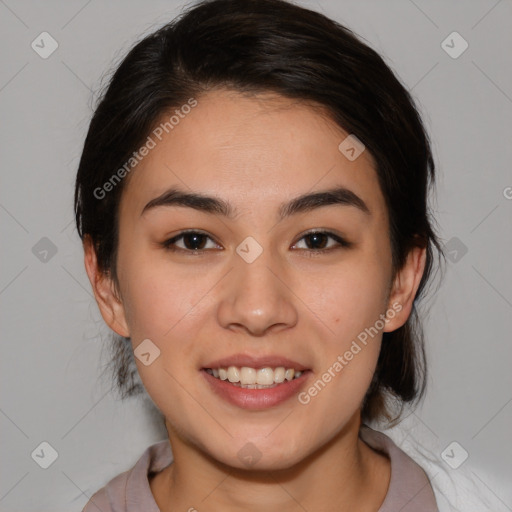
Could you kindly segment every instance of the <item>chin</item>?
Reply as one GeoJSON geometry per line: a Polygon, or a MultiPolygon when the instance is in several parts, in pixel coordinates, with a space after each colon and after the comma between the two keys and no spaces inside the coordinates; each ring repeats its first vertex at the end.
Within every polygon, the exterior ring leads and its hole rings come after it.
{"type": "Polygon", "coordinates": [[[303,441],[295,442],[289,436],[283,435],[282,439],[258,436],[252,437],[246,434],[243,438],[231,439],[223,445],[216,444],[208,453],[217,461],[228,466],[242,470],[255,471],[272,471],[289,469],[305,458],[308,454],[303,441]]]}

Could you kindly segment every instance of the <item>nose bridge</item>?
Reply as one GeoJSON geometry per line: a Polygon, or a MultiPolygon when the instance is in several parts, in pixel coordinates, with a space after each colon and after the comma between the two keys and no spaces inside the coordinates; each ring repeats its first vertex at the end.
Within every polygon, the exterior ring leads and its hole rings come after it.
{"type": "Polygon", "coordinates": [[[276,256],[268,246],[264,248],[252,237],[247,237],[236,249],[237,257],[233,258],[235,266],[234,271],[236,281],[241,287],[246,298],[254,298],[253,295],[258,295],[262,293],[268,294],[267,300],[271,299],[275,300],[282,291],[277,289],[282,285],[276,277],[282,265],[276,256]]]}
{"type": "Polygon", "coordinates": [[[244,328],[254,335],[261,335],[272,327],[276,329],[278,324],[281,328],[293,325],[297,320],[297,313],[293,300],[293,295],[285,284],[284,267],[275,254],[268,248],[264,248],[254,237],[247,237],[237,247],[234,256],[234,268],[229,274],[229,285],[219,307],[219,321],[226,329],[235,325],[244,328]]]}

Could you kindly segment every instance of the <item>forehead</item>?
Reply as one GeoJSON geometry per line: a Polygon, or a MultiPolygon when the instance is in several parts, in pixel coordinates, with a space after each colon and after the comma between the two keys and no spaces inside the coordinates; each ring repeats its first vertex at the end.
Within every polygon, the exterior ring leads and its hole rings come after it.
{"type": "Polygon", "coordinates": [[[345,186],[361,197],[376,212],[384,208],[384,202],[377,179],[373,157],[366,149],[352,162],[339,150],[339,145],[349,135],[330,119],[320,107],[269,93],[248,96],[227,89],[210,92],[197,98],[197,106],[178,112],[180,107],[161,116],[150,136],[155,145],[129,175],[122,198],[122,207],[132,212],[141,212],[147,202],[175,184],[184,189],[222,197],[243,211],[272,207],[288,199],[304,193],[336,186],[345,186]],[[174,115],[172,125],[168,120],[174,115]]]}

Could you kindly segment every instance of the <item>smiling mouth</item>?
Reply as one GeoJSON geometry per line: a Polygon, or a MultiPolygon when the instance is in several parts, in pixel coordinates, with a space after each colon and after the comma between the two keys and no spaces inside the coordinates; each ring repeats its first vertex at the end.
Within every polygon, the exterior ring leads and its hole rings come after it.
{"type": "Polygon", "coordinates": [[[208,368],[204,369],[208,374],[220,380],[228,382],[236,387],[247,389],[267,389],[276,387],[301,377],[304,372],[309,370],[301,371],[293,368],[277,367],[266,367],[258,369],[247,367],[228,366],[230,367],[208,368]]]}

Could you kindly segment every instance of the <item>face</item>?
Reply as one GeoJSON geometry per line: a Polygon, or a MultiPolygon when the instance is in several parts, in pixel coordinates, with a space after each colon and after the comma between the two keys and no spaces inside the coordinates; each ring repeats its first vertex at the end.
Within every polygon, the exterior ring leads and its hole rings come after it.
{"type": "Polygon", "coordinates": [[[392,331],[406,322],[417,279],[402,276],[401,287],[393,288],[388,216],[371,155],[365,150],[353,161],[337,148],[348,135],[313,107],[273,95],[244,96],[232,91],[215,91],[198,98],[198,104],[160,139],[127,179],[120,206],[118,260],[119,302],[106,293],[98,301],[104,318],[118,334],[131,337],[134,352],[146,354],[136,361],[145,389],[166,418],[169,431],[183,442],[228,465],[241,468],[248,464],[246,456],[260,458],[260,468],[274,469],[292,466],[329,442],[359,416],[361,403],[374,373],[383,331],[392,331]],[[184,194],[200,194],[218,200],[177,201],[178,194],[165,194],[171,189],[184,194]],[[270,387],[252,389],[235,382],[241,375],[243,382],[271,382],[270,387]],[[336,193],[300,201],[296,198],[338,189],[336,193]]]}

